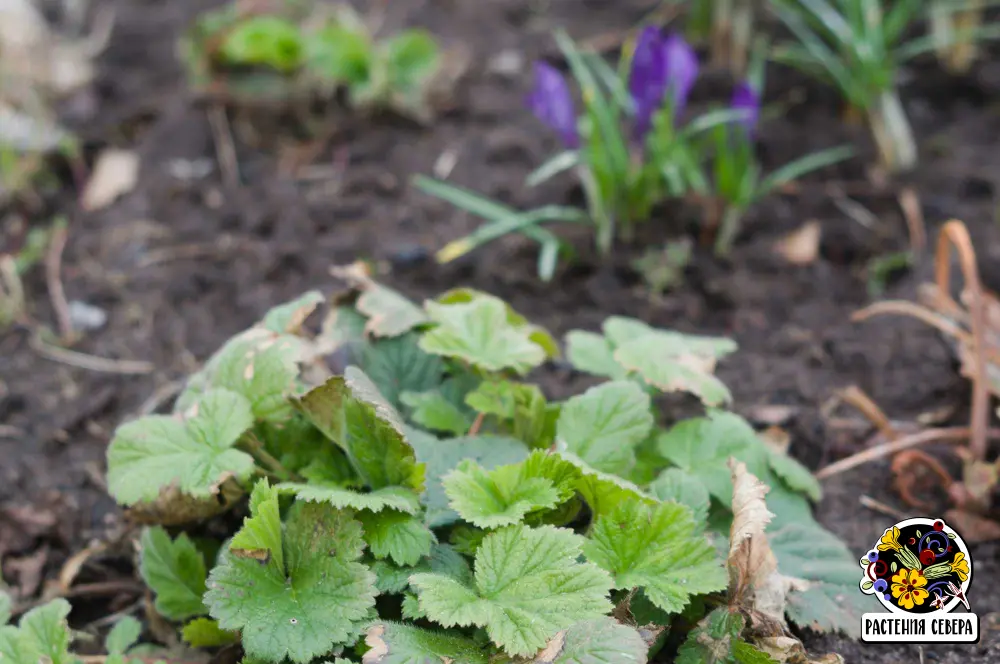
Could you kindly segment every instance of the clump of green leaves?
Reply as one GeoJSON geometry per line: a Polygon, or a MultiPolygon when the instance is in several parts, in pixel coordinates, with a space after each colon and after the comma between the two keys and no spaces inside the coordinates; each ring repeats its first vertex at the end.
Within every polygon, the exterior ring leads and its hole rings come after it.
{"type": "Polygon", "coordinates": [[[183,56],[189,67],[195,86],[212,89],[220,84],[230,92],[251,99],[273,97],[284,98],[315,94],[328,95],[343,87],[352,106],[363,108],[387,108],[427,120],[431,112],[428,94],[442,63],[442,53],[433,36],[423,29],[408,29],[384,38],[376,38],[360,16],[346,4],[329,9],[313,3],[290,2],[271,12],[241,9],[237,3],[203,15],[182,43],[183,56]]]}
{"type": "MultiPolygon", "coordinates": [[[[665,630],[682,632],[715,607],[738,607],[723,551],[741,512],[728,462],[736,458],[771,487],[775,529],[767,531],[782,571],[794,580],[777,612],[806,627],[854,631],[859,623],[850,602],[836,604],[838,596],[853,595],[854,560],[848,551],[811,519],[809,504],[820,489],[806,468],[766,444],[744,420],[725,409],[730,393],[714,375],[714,364],[737,349],[730,340],[680,334],[621,317],[607,319],[601,334],[575,330],[566,341],[568,359],[578,370],[608,379],[565,401],[553,402],[524,377],[561,352],[556,340],[495,296],[460,288],[418,306],[354,268],[340,271],[353,286],[335,299],[315,332],[306,322],[325,298],[315,292],[270,311],[260,323],[228,342],[191,380],[171,415],[151,415],[120,426],[108,450],[109,489],[119,502],[151,520],[183,526],[229,509],[246,509],[242,526],[226,541],[204,541],[154,525],[141,535],[140,573],[155,594],[156,611],[177,624],[186,643],[198,648],[240,642],[250,661],[306,663],[321,658],[372,664],[442,659],[473,663],[602,661],[641,664],[649,660],[665,630]],[[706,404],[706,416],[664,427],[654,397],[675,392],[691,394],[706,404]],[[334,352],[350,361],[346,369],[331,374],[327,359],[334,352]]],[[[714,629],[712,619],[696,629],[721,630],[742,649],[757,649],[738,621],[714,629]]]]}
{"type": "MultiPolygon", "coordinates": [[[[53,664],[79,664],[82,660],[70,650],[74,636],[66,621],[72,607],[65,599],[57,599],[28,611],[21,617],[17,625],[9,624],[13,604],[10,596],[0,589],[0,660],[8,664],[37,664],[44,661],[53,664]]],[[[104,645],[107,653],[105,660],[109,664],[126,664],[130,656],[143,646],[134,647],[142,632],[142,623],[129,615],[119,619],[105,637],[104,645]]]]}

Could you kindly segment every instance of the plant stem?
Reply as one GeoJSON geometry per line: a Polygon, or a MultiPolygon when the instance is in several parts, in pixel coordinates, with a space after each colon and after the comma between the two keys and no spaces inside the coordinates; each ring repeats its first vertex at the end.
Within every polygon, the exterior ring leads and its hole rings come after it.
{"type": "Polygon", "coordinates": [[[246,433],[240,441],[240,446],[252,456],[261,465],[265,467],[276,476],[283,481],[295,481],[303,479],[290,471],[265,449],[263,443],[252,433],[246,433]]]}
{"type": "Polygon", "coordinates": [[[721,257],[728,256],[740,229],[740,224],[744,210],[734,206],[727,206],[724,211],[722,217],[716,237],[714,249],[716,256],[721,257]]]}
{"type": "Polygon", "coordinates": [[[917,164],[917,150],[911,127],[907,118],[898,94],[895,90],[889,90],[881,93],[874,104],[867,109],[868,119],[879,153],[882,164],[892,172],[911,169],[917,164]]]}

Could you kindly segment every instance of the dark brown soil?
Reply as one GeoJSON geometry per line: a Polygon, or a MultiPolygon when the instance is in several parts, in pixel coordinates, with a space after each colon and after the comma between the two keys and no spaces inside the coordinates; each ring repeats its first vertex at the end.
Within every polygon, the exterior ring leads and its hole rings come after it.
{"type": "MultiPolygon", "coordinates": [[[[870,432],[825,419],[819,409],[836,389],[855,383],[900,421],[953,405],[961,424],[969,390],[940,336],[917,322],[888,318],[855,325],[849,314],[869,302],[865,266],[870,259],[908,247],[906,228],[892,189],[881,193],[867,183],[860,160],[838,168],[836,175],[852,198],[875,213],[870,228],[847,216],[815,179],[797,195],[770,198],[755,209],[730,261],[721,262],[699,249],[680,290],[651,299],[629,265],[643,247],[624,246],[605,264],[581,241],[579,258],[546,286],[535,277],[536,247],[509,237],[451,265],[438,266],[428,257],[445,242],[471,231],[479,222],[408,187],[414,173],[429,173],[443,151],[458,155],[450,180],[519,207],[572,195],[553,184],[536,193],[523,187],[524,176],[554,147],[553,138],[521,108],[529,71],[511,76],[489,71],[492,59],[507,50],[529,61],[554,51],[549,31],[560,24],[579,39],[630,26],[654,3],[640,1],[410,0],[389,6],[385,28],[418,23],[475,54],[472,69],[451,110],[426,129],[389,118],[358,119],[331,112],[332,139],[318,145],[311,162],[330,166],[330,177],[318,182],[295,181],[282,166],[306,145],[280,126],[255,135],[239,112],[232,115],[242,184],[229,189],[221,177],[206,107],[190,98],[174,52],[177,34],[207,3],[192,0],[117,0],[118,24],[96,83],[97,113],[76,123],[92,154],[107,145],[137,149],[143,162],[139,187],[115,205],[90,215],[76,212],[68,194],[60,207],[72,215],[62,274],[68,298],[102,307],[110,316],[105,328],[87,334],[76,349],[97,356],[151,361],[153,373],[131,377],[88,371],[42,358],[30,348],[27,328],[0,336],[0,422],[14,432],[0,442],[0,555],[5,556],[4,578],[17,583],[19,560],[40,560],[50,578],[66,557],[115,524],[118,512],[102,487],[104,449],[114,427],[191,371],[227,338],[255,321],[267,309],[310,288],[332,285],[328,267],[365,257],[384,267],[384,281],[417,299],[462,284],[492,291],[557,334],[576,328],[596,329],[608,314],[634,315],[659,326],[735,336],[742,348],[718,370],[743,411],[774,403],[794,408],[792,453],[814,468],[857,450],[870,432]],[[773,242],[810,218],[822,222],[821,258],[806,267],[790,267],[773,253],[773,242]],[[204,161],[214,168],[205,178],[183,181],[171,173],[178,161],[204,161]]],[[[967,79],[947,79],[930,63],[915,69],[905,99],[924,149],[916,183],[932,238],[947,218],[963,218],[974,235],[986,285],[1000,290],[1000,232],[994,223],[999,121],[997,65],[985,61],[967,79]]],[[[791,106],[762,130],[761,149],[766,165],[775,167],[807,151],[868,138],[842,121],[836,96],[783,70],[770,71],[768,97],[791,106]]],[[[879,461],[829,480],[817,517],[860,555],[890,522],[857,503],[861,493],[901,506],[889,483],[888,463],[879,461]]],[[[992,631],[976,646],[863,646],[833,635],[807,639],[816,651],[840,651],[848,662],[997,661],[1000,643],[992,631]]],[[[988,543],[972,548],[977,570],[971,600],[980,615],[1000,611],[998,546],[988,543]]],[[[26,280],[32,318],[55,327],[41,268],[26,280]]],[[[659,244],[688,230],[686,221],[664,214],[641,231],[644,242],[659,244]]],[[[888,296],[911,298],[930,272],[926,259],[889,285],[888,296]]],[[[542,380],[556,397],[572,391],[577,380],[563,367],[551,367],[542,380]]],[[[696,90],[696,99],[720,98],[710,80],[696,90]]]]}

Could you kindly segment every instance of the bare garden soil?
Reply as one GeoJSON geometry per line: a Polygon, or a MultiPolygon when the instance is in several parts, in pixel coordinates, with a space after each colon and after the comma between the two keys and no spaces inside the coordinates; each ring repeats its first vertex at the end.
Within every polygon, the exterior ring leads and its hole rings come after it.
{"type": "MultiPolygon", "coordinates": [[[[30,345],[31,330],[23,326],[0,337],[0,556],[6,582],[32,595],[91,540],[121,532],[121,515],[102,487],[105,448],[117,423],[153,406],[229,337],[256,321],[268,308],[312,288],[334,288],[329,266],[366,258],[377,262],[383,281],[416,300],[462,284],[493,292],[557,335],[579,328],[596,329],[609,314],[635,316],[661,327],[735,337],[741,350],[720,364],[719,375],[733,391],[737,410],[753,416],[769,405],[789,406],[792,454],[814,469],[856,451],[872,433],[857,413],[842,409],[835,419],[821,409],[836,390],[854,383],[898,421],[950,408],[955,425],[967,418],[969,388],[940,335],[915,321],[885,318],[852,324],[850,314],[870,302],[867,265],[873,258],[908,248],[909,238],[894,186],[876,188],[859,159],[805,182],[798,192],[770,198],[755,209],[730,260],[720,261],[698,248],[680,289],[652,298],[630,264],[643,249],[695,231],[697,217],[685,210],[668,210],[639,231],[640,240],[602,262],[583,237],[572,238],[579,254],[546,285],[535,277],[536,246],[511,236],[450,265],[435,265],[432,252],[480,222],[410,188],[413,173],[430,173],[443,152],[455,155],[450,180],[516,206],[573,200],[579,194],[556,183],[534,192],[523,187],[524,176],[556,147],[551,136],[521,108],[532,58],[555,53],[550,30],[561,25],[579,40],[631,27],[654,3],[637,0],[488,0],[398,0],[385,4],[385,30],[408,24],[425,25],[448,45],[468,49],[472,64],[449,107],[428,128],[389,117],[360,118],[334,109],[324,115],[326,136],[317,142],[280,114],[230,110],[240,181],[238,188],[225,184],[206,104],[190,96],[175,51],[177,36],[207,4],[196,0],[118,0],[115,32],[100,65],[91,107],[77,100],[66,117],[85,141],[87,160],[107,145],[136,150],[142,159],[137,188],[111,207],[89,214],[79,213],[71,187],[29,221],[60,211],[71,220],[61,274],[67,297],[103,308],[109,316],[104,328],[87,333],[75,350],[102,357],[149,361],[152,372],[131,376],[90,371],[41,357],[30,345]],[[777,240],[811,218],[821,222],[820,256],[808,266],[790,266],[772,250],[777,240]],[[844,212],[829,182],[875,214],[867,227],[844,212]],[[204,177],[184,177],[201,165],[212,166],[204,177]]],[[[956,216],[969,224],[986,286],[1000,291],[1000,228],[995,221],[1000,163],[1000,61],[985,59],[966,77],[945,77],[932,62],[915,64],[904,97],[922,147],[922,165],[908,180],[919,194],[932,240],[941,223],[956,216]]],[[[808,151],[851,141],[868,147],[866,132],[845,122],[836,95],[787,71],[770,71],[766,97],[784,110],[761,129],[761,156],[771,169],[808,151]]],[[[892,521],[859,505],[862,493],[909,511],[891,488],[888,461],[879,461],[828,479],[816,516],[860,556],[892,521]]],[[[1000,637],[984,617],[982,642],[972,646],[865,646],[837,636],[803,635],[815,652],[839,651],[848,662],[991,662],[1000,659],[1000,637]]],[[[86,565],[77,583],[120,585],[117,593],[98,592],[77,601],[76,618],[87,623],[136,599],[127,550],[86,565]]],[[[980,616],[1000,611],[1000,546],[991,542],[972,547],[977,572],[969,599],[980,616]]],[[[41,266],[25,279],[31,316],[38,324],[56,325],[41,266]]],[[[889,282],[886,296],[910,298],[931,273],[925,257],[889,282]]],[[[544,368],[541,382],[550,396],[565,396],[582,388],[585,380],[558,364],[544,368]]],[[[695,101],[728,99],[728,80],[712,73],[696,87],[695,101]]],[[[15,249],[19,238],[5,226],[0,248],[15,249]]]]}

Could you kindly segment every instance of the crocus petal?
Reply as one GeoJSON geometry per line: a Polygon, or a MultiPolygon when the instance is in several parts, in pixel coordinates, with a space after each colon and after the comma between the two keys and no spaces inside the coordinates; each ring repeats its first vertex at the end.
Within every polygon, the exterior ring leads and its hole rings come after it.
{"type": "Polygon", "coordinates": [[[670,34],[663,43],[664,56],[666,65],[666,78],[675,114],[680,114],[686,103],[689,94],[698,75],[699,67],[696,53],[690,45],[678,34],[670,34]]]}
{"type": "Polygon", "coordinates": [[[528,107],[539,120],[557,132],[566,146],[575,149],[579,144],[576,115],[570,90],[566,80],[558,70],[544,62],[536,62],[534,66],[534,86],[526,101],[528,107]]]}
{"type": "Polygon", "coordinates": [[[733,110],[742,111],[743,115],[738,122],[750,133],[755,131],[759,119],[760,109],[760,99],[757,93],[749,83],[743,82],[736,87],[733,94],[731,102],[731,106],[733,110]]]}
{"type": "Polygon", "coordinates": [[[659,30],[653,26],[648,26],[640,33],[632,58],[629,77],[629,92],[634,103],[636,112],[635,129],[637,137],[641,138],[649,129],[652,115],[662,104],[666,90],[666,63],[662,40],[659,30]]]}

